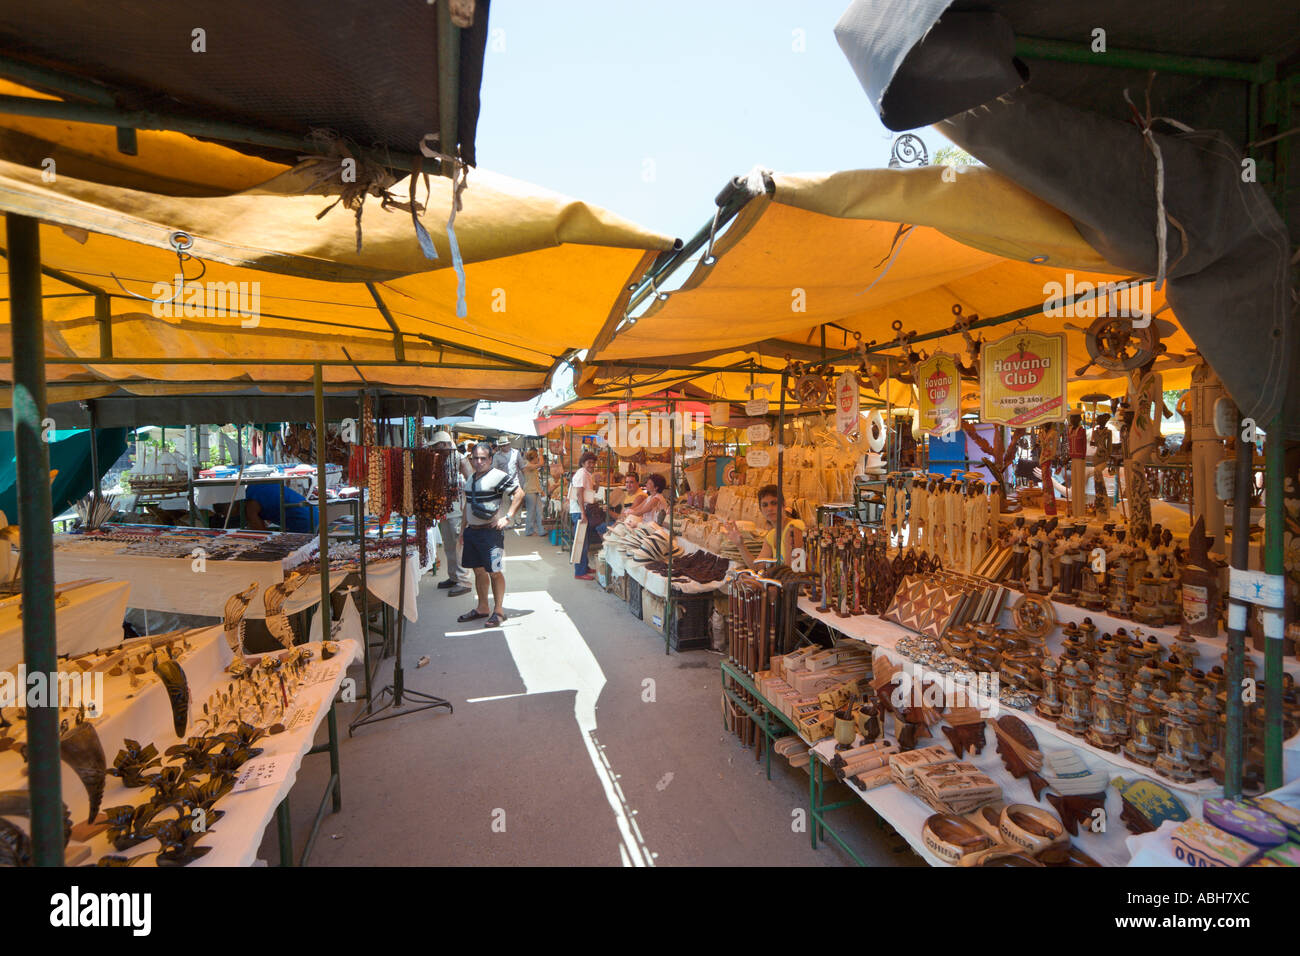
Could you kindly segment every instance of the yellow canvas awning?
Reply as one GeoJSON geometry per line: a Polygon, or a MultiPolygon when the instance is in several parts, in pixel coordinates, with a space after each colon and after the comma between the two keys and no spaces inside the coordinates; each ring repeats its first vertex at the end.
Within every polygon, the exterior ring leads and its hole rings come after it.
{"type": "MultiPolygon", "coordinates": [[[[325,381],[336,388],[372,386],[472,397],[522,400],[540,392],[560,357],[591,342],[614,301],[655,255],[674,241],[577,200],[485,171],[471,170],[454,226],[465,275],[465,316],[457,315],[458,284],[447,228],[454,186],[441,176],[421,179],[417,193],[421,221],[439,255],[431,261],[422,254],[410,213],[368,196],[360,216],[340,205],[320,215],[337,198],[338,182],[320,184],[319,168],[297,167],[251,187],[220,193],[221,176],[204,172],[198,195],[168,195],[71,177],[62,165],[50,182],[41,169],[0,153],[0,210],[40,219],[48,359],[83,358],[84,362],[48,365],[51,401],[92,396],[104,382],[146,395],[159,384],[191,391],[257,383],[296,391],[311,381],[313,361],[326,361],[325,381]],[[95,290],[110,296],[112,363],[103,354],[95,290]],[[181,267],[169,238],[179,231],[192,239],[191,258],[181,267]],[[182,267],[188,279],[176,304],[176,273],[182,267]],[[197,291],[201,309],[186,309],[197,291]],[[267,364],[289,358],[301,364],[267,364]]],[[[208,168],[229,154],[235,181],[267,163],[200,143],[191,153],[208,168]]],[[[111,167],[106,141],[78,149],[82,169],[93,155],[111,167]]],[[[409,177],[391,187],[391,203],[408,204],[409,177]]],[[[147,175],[173,179],[185,171],[156,162],[147,175]]],[[[0,324],[10,321],[5,301],[0,324]]]]}
{"type": "MultiPolygon", "coordinates": [[[[589,362],[630,364],[657,356],[741,350],[760,342],[768,355],[780,350],[781,344],[815,345],[814,333],[827,322],[861,336],[861,342],[891,343],[900,330],[921,335],[953,329],[955,307],[985,319],[1047,304],[1051,282],[1075,286],[1125,278],[1083,239],[1067,216],[983,166],[959,172],[932,167],[906,170],[864,170],[826,174],[774,175],[775,193],[750,200],[714,247],[714,264],[699,262],[681,287],[602,343],[599,339],[589,362]]],[[[1082,331],[1094,320],[1086,305],[1066,319],[1032,315],[1023,320],[1030,329],[1067,332],[1071,373],[1089,361],[1082,331]]],[[[1158,361],[1169,388],[1183,387],[1190,374],[1185,356],[1193,343],[1179,327],[1163,339],[1171,355],[1158,361]]],[[[1094,366],[1085,376],[1071,376],[1071,401],[1091,391],[1123,391],[1123,377],[1094,366]]],[[[965,353],[965,341],[953,330],[916,348],[965,353]]],[[[1006,323],[977,333],[993,340],[1011,332],[1015,326],[1006,323]]],[[[1158,313],[1165,304],[1162,294],[1151,293],[1151,308],[1158,313]]],[[[1159,317],[1177,324],[1167,309],[1159,317]]]]}

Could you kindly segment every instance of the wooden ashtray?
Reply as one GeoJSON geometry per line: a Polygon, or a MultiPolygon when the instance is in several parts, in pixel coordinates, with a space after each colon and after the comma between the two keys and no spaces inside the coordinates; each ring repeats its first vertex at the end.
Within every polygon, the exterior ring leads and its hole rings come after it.
{"type": "Polygon", "coordinates": [[[1042,865],[1050,867],[1101,867],[1098,862],[1082,850],[1070,843],[1051,845],[1039,852],[1036,858],[1042,865]]]}
{"type": "Polygon", "coordinates": [[[928,818],[924,825],[922,834],[924,846],[941,859],[950,864],[959,864],[964,856],[989,848],[992,841],[967,819],[951,814],[935,814],[928,818]]]}
{"type": "Polygon", "coordinates": [[[1004,846],[997,846],[966,856],[962,861],[962,865],[977,867],[1025,867],[1029,868],[1040,867],[1045,865],[1027,854],[1012,847],[1004,846]]]}
{"type": "Polygon", "coordinates": [[[1000,830],[1001,816],[1006,804],[1001,801],[997,801],[965,815],[964,817],[995,843],[1001,843],[1002,839],[1000,830]]]}
{"type": "Polygon", "coordinates": [[[1050,846],[1068,841],[1063,824],[1048,811],[1026,804],[1013,804],[1004,808],[1000,822],[1000,832],[1004,841],[1034,855],[1050,846]]]}

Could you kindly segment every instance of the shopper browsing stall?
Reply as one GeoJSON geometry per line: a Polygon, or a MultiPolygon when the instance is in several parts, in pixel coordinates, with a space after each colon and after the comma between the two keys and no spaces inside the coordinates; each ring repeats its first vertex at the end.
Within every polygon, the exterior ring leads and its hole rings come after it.
{"type": "Polygon", "coordinates": [[[587,452],[582,455],[570,485],[568,502],[571,521],[574,529],[575,543],[579,556],[575,564],[575,579],[590,580],[595,576],[589,571],[588,560],[588,538],[590,526],[584,531],[581,542],[577,540],[580,524],[583,520],[587,506],[595,501],[596,493],[600,486],[595,471],[597,456],[591,452],[587,452]]]}
{"type": "Polygon", "coordinates": [[[453,498],[452,508],[438,524],[447,567],[447,577],[436,586],[440,589],[448,590],[449,596],[458,596],[470,592],[468,571],[460,563],[464,517],[462,498],[459,489],[463,489],[466,477],[472,472],[467,458],[454,448],[450,433],[438,430],[433,437],[433,447],[437,450],[450,451],[455,463],[455,470],[460,482],[458,492],[453,498]]]}
{"type": "MultiPolygon", "coordinates": [[[[502,435],[497,438],[492,463],[494,468],[503,472],[512,478],[518,485],[523,486],[525,477],[523,469],[523,455],[518,449],[513,447],[508,436],[502,435]]],[[[517,524],[513,527],[521,527],[517,524]]]]}
{"type": "Polygon", "coordinates": [[[526,453],[524,463],[522,467],[526,514],[525,527],[525,536],[544,535],[540,472],[542,467],[539,452],[535,449],[529,449],[526,453]]]}
{"type": "Polygon", "coordinates": [[[493,466],[492,447],[485,441],[474,446],[471,458],[473,472],[464,489],[466,527],[463,532],[464,546],[462,564],[474,570],[478,602],[475,609],[459,616],[457,621],[464,623],[485,618],[485,627],[496,627],[505,620],[503,604],[505,594],[504,561],[504,530],[510,526],[524,499],[524,492],[514,478],[493,466]],[[488,612],[489,592],[492,599],[492,612],[488,612]],[[508,506],[503,514],[502,507],[508,500],[508,506]]]}
{"type": "Polygon", "coordinates": [[[778,548],[776,541],[776,529],[780,503],[780,493],[776,485],[764,485],[758,492],[760,510],[769,528],[764,538],[764,542],[757,559],[751,559],[748,551],[743,545],[743,536],[733,520],[727,523],[727,531],[745,564],[752,569],[757,561],[775,561],[788,564],[793,550],[802,548],[806,526],[790,509],[782,522],[781,543],[778,548]]]}

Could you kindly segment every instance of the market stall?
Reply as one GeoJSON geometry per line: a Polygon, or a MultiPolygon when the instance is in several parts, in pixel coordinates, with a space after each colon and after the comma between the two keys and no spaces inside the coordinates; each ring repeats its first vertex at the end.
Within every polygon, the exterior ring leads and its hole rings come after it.
{"type": "MultiPolygon", "coordinates": [[[[724,361],[766,362],[773,418],[763,439],[749,443],[747,476],[704,503],[712,518],[754,520],[759,483],[780,488],[779,528],[791,508],[809,530],[804,553],[768,573],[771,594],[807,588],[794,629],[743,584],[728,626],[759,635],[764,651],[744,650],[723,673],[725,723],[747,744],[785,747],[771,714],[790,702],[770,686],[798,641],[826,629],[870,645],[863,676],[844,675],[794,692],[789,753],[810,769],[814,836],[827,829],[823,771],[833,769],[835,728],[869,706],[901,720],[861,753],[877,770],[871,784],[853,788],[923,850],[926,824],[942,802],[890,791],[889,769],[951,729],[937,763],[962,763],[967,741],[993,733],[999,707],[1032,760],[1066,761],[1097,784],[1087,795],[1056,786],[1043,796],[1079,807],[1084,796],[1115,821],[1143,830],[1137,794],[1170,794],[1184,816],[1197,813],[1208,795],[1259,791],[1298,774],[1294,644],[1281,633],[1282,588],[1239,617],[1228,599],[1267,589],[1263,536],[1250,542],[1254,440],[1214,370],[1215,352],[1201,353],[1151,278],[1127,276],[1086,243],[1066,216],[986,169],[918,169],[798,176],[755,172],[722,192],[713,225],[639,284],[622,314],[612,317],[586,361],[582,385],[592,395],[675,374],[707,382],[734,402],[755,391],[755,372],[712,365],[724,361]],[[1002,682],[1001,691],[891,710],[889,675],[918,666],[916,686],[956,673],[1002,682]],[[1161,427],[1178,403],[1189,470],[1180,492],[1159,483],[1169,453],[1161,427]],[[792,287],[818,306],[816,325],[789,304],[792,287]],[[668,275],[708,243],[688,279],[675,289],[668,275]],[[1258,652],[1237,650],[1249,633],[1258,652]],[[1245,678],[1249,699],[1231,691],[1245,678]]],[[[967,772],[990,804],[1027,801],[1017,772],[984,755],[967,772]]],[[[1075,827],[1071,850],[1111,866],[1130,858],[1122,838],[1080,839],[1075,827]]]]}

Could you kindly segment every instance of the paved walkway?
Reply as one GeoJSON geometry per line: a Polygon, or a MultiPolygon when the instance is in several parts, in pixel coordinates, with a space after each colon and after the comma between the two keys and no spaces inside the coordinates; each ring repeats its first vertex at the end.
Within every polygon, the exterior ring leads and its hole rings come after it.
{"type": "MultiPolygon", "coordinates": [[[[774,756],[772,782],[765,780],[762,765],[721,727],[719,655],[702,650],[665,656],[661,637],[630,615],[625,604],[590,582],[575,581],[566,557],[543,539],[512,534],[507,540],[508,621],[493,629],[456,624],[455,617],[472,606],[472,595],[449,599],[431,574],[421,582],[418,625],[408,627],[404,655],[407,687],[448,697],[456,708],[421,712],[362,727],[349,740],[345,728],[356,707],[339,707],[344,810],[324,819],[312,865],[844,865],[850,859],[834,846],[811,850],[806,824],[807,775],[774,756]],[[418,658],[428,655],[432,663],[416,670],[418,658]]],[[[913,865],[919,860],[863,805],[838,812],[860,853],[877,865],[913,865]]],[[[300,850],[328,774],[328,759],[307,757],[291,800],[296,847],[300,850]]],[[[279,853],[272,823],[260,854],[274,863],[279,853]]],[[[391,681],[391,662],[385,663],[375,687],[391,681]]]]}

